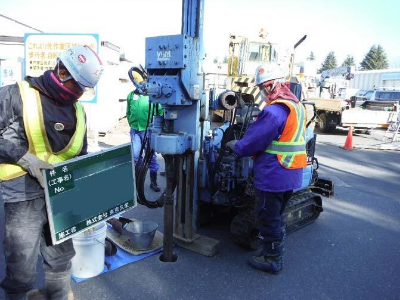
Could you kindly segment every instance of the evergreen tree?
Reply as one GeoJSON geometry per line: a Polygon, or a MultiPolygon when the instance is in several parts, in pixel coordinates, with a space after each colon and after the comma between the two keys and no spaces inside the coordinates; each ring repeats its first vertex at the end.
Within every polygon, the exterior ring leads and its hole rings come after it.
{"type": "Polygon", "coordinates": [[[344,61],[342,65],[343,66],[355,66],[355,61],[353,56],[349,55],[348,55],[344,61]]]}
{"type": "Polygon", "coordinates": [[[322,73],[324,71],[329,69],[336,68],[337,67],[337,63],[335,55],[333,51],[330,51],[328,55],[318,71],[318,73],[322,73]]]}
{"type": "Polygon", "coordinates": [[[307,60],[310,61],[315,61],[316,59],[315,55],[314,55],[313,51],[311,51],[309,57],[307,57],[307,60]]]}
{"type": "Polygon", "coordinates": [[[389,67],[388,62],[386,54],[382,47],[379,45],[377,46],[373,45],[370,49],[369,51],[364,58],[360,65],[361,65],[362,70],[372,70],[385,69],[389,67]]]}

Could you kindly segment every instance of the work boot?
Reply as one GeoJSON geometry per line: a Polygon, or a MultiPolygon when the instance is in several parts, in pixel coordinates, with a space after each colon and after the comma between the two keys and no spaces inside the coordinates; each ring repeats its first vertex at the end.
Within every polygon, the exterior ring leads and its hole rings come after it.
{"type": "MultiPolygon", "coordinates": [[[[26,293],[12,294],[5,293],[5,300],[29,300],[31,299],[27,296],[30,294],[26,293]]],[[[46,300],[44,298],[42,299],[41,299],[40,298],[36,300],[46,300]]]]}
{"type": "Polygon", "coordinates": [[[150,176],[151,182],[150,187],[152,190],[156,192],[160,192],[160,189],[158,185],[157,184],[157,172],[150,172],[150,176]]]}
{"type": "Polygon", "coordinates": [[[73,296],[72,291],[70,288],[70,283],[71,277],[70,270],[62,272],[45,272],[45,288],[44,292],[47,298],[53,300],[73,300],[73,296]]]}
{"type": "Polygon", "coordinates": [[[263,245],[263,249],[259,256],[253,256],[252,259],[248,260],[248,264],[252,267],[259,270],[271,273],[277,274],[282,270],[284,261],[283,257],[284,249],[284,240],[276,242],[270,243],[266,243],[263,245]]]}
{"type": "MultiPolygon", "coordinates": [[[[35,289],[30,291],[27,294],[27,299],[30,300],[49,300],[44,296],[45,292],[44,290],[35,289]]],[[[68,298],[66,299],[70,300],[74,300],[74,298],[73,293],[71,288],[69,289],[68,298]]]]}
{"type": "Polygon", "coordinates": [[[35,289],[30,291],[27,293],[27,299],[30,300],[46,300],[45,296],[43,295],[42,291],[38,290],[39,289],[35,289]]]}

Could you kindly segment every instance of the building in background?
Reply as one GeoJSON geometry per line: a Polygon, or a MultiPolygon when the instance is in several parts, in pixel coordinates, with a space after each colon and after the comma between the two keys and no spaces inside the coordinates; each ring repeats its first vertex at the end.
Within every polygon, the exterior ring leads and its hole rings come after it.
{"type": "Polygon", "coordinates": [[[24,56],[24,33],[27,32],[38,33],[42,31],[12,19],[0,14],[0,86],[12,84],[22,79],[23,78],[24,56]]]}
{"type": "Polygon", "coordinates": [[[400,88],[400,68],[395,68],[391,69],[374,70],[364,71],[354,71],[354,79],[350,81],[350,88],[355,88],[361,90],[370,90],[376,88],[382,87],[391,88],[400,88]]]}

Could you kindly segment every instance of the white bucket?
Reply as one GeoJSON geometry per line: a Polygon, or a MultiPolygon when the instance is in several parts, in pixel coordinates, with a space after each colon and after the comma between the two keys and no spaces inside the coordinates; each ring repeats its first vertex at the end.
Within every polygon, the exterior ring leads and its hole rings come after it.
{"type": "Polygon", "coordinates": [[[93,277],[103,272],[104,267],[105,253],[105,246],[106,231],[107,227],[105,222],[97,224],[94,228],[94,232],[90,234],[86,234],[82,233],[73,238],[72,239],[76,254],[72,260],[72,275],[79,278],[88,278],[93,277]]]}

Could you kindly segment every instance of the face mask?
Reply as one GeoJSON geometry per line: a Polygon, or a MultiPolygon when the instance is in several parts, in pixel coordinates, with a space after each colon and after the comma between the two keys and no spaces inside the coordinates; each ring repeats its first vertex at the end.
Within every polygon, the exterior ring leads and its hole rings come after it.
{"type": "Polygon", "coordinates": [[[262,100],[267,102],[269,101],[269,97],[267,97],[271,94],[272,88],[269,89],[271,90],[267,90],[267,87],[263,85],[261,87],[261,95],[260,95],[262,100]]]}
{"type": "Polygon", "coordinates": [[[43,75],[43,83],[45,88],[45,92],[53,99],[64,104],[73,103],[77,101],[80,96],[76,94],[63,85],[62,84],[57,78],[54,74],[52,70],[47,70],[43,75]]]}
{"type": "Polygon", "coordinates": [[[261,96],[261,100],[264,101],[269,101],[268,96],[268,91],[267,93],[266,89],[262,89],[261,91],[261,95],[259,96],[261,96]]]}

